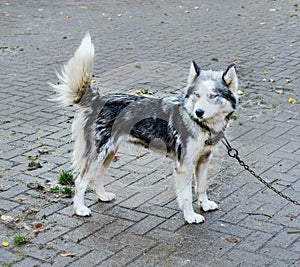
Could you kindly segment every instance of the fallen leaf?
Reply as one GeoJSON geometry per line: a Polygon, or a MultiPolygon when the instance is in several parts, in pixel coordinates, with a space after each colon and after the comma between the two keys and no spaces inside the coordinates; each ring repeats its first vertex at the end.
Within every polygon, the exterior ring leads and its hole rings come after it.
{"type": "Polygon", "coordinates": [[[210,164],[209,169],[210,171],[214,171],[215,169],[215,167],[211,165],[210,164]]]}
{"type": "Polygon", "coordinates": [[[92,80],[89,82],[93,83],[96,83],[96,80],[92,80]]]}
{"type": "Polygon", "coordinates": [[[226,238],[225,240],[231,243],[235,243],[233,244],[238,243],[238,239],[237,239],[233,237],[228,237],[230,238],[226,238]]]}
{"type": "Polygon", "coordinates": [[[22,202],[28,199],[26,198],[18,198],[19,203],[20,202],[22,202]]]}
{"type": "Polygon", "coordinates": [[[283,90],[281,89],[277,90],[275,90],[276,93],[281,95],[282,93],[283,95],[283,90]]]}
{"type": "Polygon", "coordinates": [[[71,17],[67,15],[66,14],[65,19],[69,19],[71,17]]]}
{"type": "Polygon", "coordinates": [[[43,228],[43,224],[40,222],[37,223],[33,226],[36,228],[43,228]]]}
{"type": "Polygon", "coordinates": [[[121,13],[116,15],[119,17],[123,16],[122,15],[121,13]]]}
{"type": "Polygon", "coordinates": [[[296,105],[296,99],[292,98],[290,98],[289,97],[288,102],[294,105],[295,103],[296,105]]]}
{"type": "Polygon", "coordinates": [[[33,231],[34,235],[38,236],[37,235],[39,234],[40,230],[38,229],[34,229],[33,231]]]}
{"type": "Polygon", "coordinates": [[[264,226],[264,224],[263,223],[259,221],[255,221],[255,224],[258,226],[264,226]]]}
{"type": "Polygon", "coordinates": [[[8,215],[2,215],[1,218],[2,220],[7,221],[12,221],[13,219],[13,217],[8,215]]]}
{"type": "Polygon", "coordinates": [[[263,74],[264,75],[268,75],[269,73],[269,71],[263,71],[262,75],[263,74]]]}
{"type": "Polygon", "coordinates": [[[61,253],[60,256],[65,257],[73,257],[77,255],[74,253],[61,253]]]}
{"type": "Polygon", "coordinates": [[[8,247],[9,246],[9,242],[3,241],[2,244],[3,247],[8,247]]]}
{"type": "Polygon", "coordinates": [[[237,91],[238,95],[243,95],[244,94],[242,90],[239,90],[237,91]]]}
{"type": "Polygon", "coordinates": [[[296,220],[296,218],[292,216],[291,215],[290,220],[291,222],[295,222],[296,220]]]}

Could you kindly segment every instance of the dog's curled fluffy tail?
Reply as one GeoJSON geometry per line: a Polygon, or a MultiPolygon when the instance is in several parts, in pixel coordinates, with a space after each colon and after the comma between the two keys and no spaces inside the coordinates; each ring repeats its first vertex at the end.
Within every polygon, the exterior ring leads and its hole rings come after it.
{"type": "Polygon", "coordinates": [[[62,69],[61,73],[56,72],[59,79],[59,83],[51,85],[58,94],[54,96],[55,100],[65,106],[76,104],[79,104],[81,99],[89,87],[92,72],[93,68],[94,58],[94,46],[92,43],[91,38],[88,32],[83,39],[79,47],[76,51],[73,56],[62,69]]]}

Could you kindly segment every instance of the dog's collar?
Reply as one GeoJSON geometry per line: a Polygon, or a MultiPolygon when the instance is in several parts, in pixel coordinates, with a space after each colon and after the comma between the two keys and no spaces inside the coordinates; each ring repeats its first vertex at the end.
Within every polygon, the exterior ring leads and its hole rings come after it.
{"type": "Polygon", "coordinates": [[[225,131],[227,127],[230,117],[233,113],[234,112],[230,112],[225,118],[225,125],[222,129],[221,131],[217,132],[212,129],[206,124],[204,122],[200,122],[196,120],[195,120],[198,125],[203,129],[208,132],[210,136],[211,137],[204,141],[206,145],[215,145],[225,137],[225,131]]]}
{"type": "Polygon", "coordinates": [[[206,140],[205,139],[205,144],[208,145],[215,145],[222,139],[223,139],[225,134],[224,134],[226,127],[222,127],[224,128],[222,130],[217,132],[212,129],[206,124],[202,122],[196,121],[199,126],[204,130],[209,133],[210,136],[211,137],[206,140]]]}

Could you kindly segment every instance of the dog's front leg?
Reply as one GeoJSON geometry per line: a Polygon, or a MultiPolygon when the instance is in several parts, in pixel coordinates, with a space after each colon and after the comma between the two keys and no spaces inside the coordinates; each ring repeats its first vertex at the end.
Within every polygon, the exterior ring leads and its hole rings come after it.
{"type": "Polygon", "coordinates": [[[205,218],[202,215],[195,213],[192,204],[192,184],[193,168],[191,164],[187,165],[183,163],[176,163],[175,168],[175,179],[177,198],[179,206],[183,211],[185,220],[189,223],[199,223],[204,222],[205,218]]]}
{"type": "Polygon", "coordinates": [[[207,193],[206,191],[208,186],[207,185],[207,175],[209,163],[212,156],[211,152],[206,154],[200,157],[196,166],[195,173],[195,188],[196,194],[198,198],[198,203],[200,207],[201,208],[205,211],[209,211],[218,209],[218,205],[213,201],[208,200],[207,193]]]}

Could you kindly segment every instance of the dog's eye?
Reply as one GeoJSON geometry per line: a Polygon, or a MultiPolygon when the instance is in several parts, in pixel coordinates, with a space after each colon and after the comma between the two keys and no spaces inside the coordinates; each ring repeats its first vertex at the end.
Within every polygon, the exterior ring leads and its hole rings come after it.
{"type": "Polygon", "coordinates": [[[213,100],[218,98],[218,95],[216,94],[211,94],[210,96],[209,94],[209,99],[212,99],[213,100]]]}
{"type": "Polygon", "coordinates": [[[200,98],[200,94],[198,92],[194,92],[194,96],[198,98],[200,98]]]}

